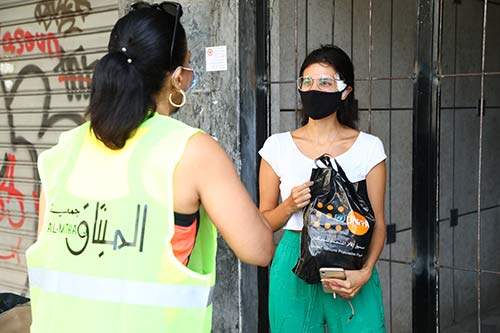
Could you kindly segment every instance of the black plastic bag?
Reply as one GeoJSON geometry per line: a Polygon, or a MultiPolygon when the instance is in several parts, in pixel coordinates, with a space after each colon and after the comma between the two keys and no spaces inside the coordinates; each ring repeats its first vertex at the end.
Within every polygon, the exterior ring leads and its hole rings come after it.
{"type": "Polygon", "coordinates": [[[0,293],[0,313],[6,312],[7,311],[13,308],[18,305],[23,304],[24,304],[30,301],[30,299],[16,294],[10,293],[0,293]]]}
{"type": "Polygon", "coordinates": [[[303,210],[304,224],[301,235],[301,252],[297,263],[293,270],[295,274],[306,282],[311,284],[320,282],[319,267],[339,267],[349,270],[357,270],[362,268],[365,256],[368,250],[375,223],[374,215],[368,197],[366,189],[366,180],[354,184],[350,182],[339,164],[335,161],[336,166],[335,170],[328,155],[324,155],[315,160],[317,168],[312,169],[310,180],[315,182],[311,187],[311,201],[303,210]],[[319,167],[320,162],[327,167],[319,167]]]}
{"type": "Polygon", "coordinates": [[[31,317],[31,307],[28,298],[18,295],[10,293],[0,293],[0,333],[29,333],[32,320],[31,317]]]}

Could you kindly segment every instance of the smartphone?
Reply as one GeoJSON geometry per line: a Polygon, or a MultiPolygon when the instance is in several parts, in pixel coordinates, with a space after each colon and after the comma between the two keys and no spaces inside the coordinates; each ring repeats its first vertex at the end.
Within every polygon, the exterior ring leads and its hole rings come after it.
{"type": "MultiPolygon", "coordinates": [[[[331,267],[323,267],[318,271],[320,271],[320,275],[321,279],[330,278],[335,278],[345,280],[346,278],[345,272],[343,268],[331,267]]],[[[327,286],[323,285],[323,288],[324,292],[329,293],[333,293],[334,291],[327,286]]]]}

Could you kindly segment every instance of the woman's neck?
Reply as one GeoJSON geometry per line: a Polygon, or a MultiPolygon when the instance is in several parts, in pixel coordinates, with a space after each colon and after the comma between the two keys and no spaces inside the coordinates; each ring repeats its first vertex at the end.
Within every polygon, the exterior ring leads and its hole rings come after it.
{"type": "Polygon", "coordinates": [[[168,95],[167,97],[163,96],[160,96],[160,97],[156,99],[156,112],[159,114],[168,116],[175,112],[178,108],[175,108],[170,104],[168,100],[168,95]]]}
{"type": "Polygon", "coordinates": [[[338,121],[336,114],[330,116],[322,119],[315,120],[310,118],[308,122],[304,127],[305,132],[309,139],[317,144],[322,145],[331,142],[333,140],[337,140],[344,126],[338,121]]]}

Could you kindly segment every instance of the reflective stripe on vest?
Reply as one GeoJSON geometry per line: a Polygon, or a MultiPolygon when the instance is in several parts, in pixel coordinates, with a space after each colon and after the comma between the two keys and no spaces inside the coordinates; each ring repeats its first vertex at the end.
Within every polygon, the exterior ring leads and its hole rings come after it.
{"type": "Polygon", "coordinates": [[[30,286],[33,288],[38,288],[45,291],[59,293],[64,295],[99,301],[116,302],[128,304],[185,308],[205,308],[211,304],[213,288],[198,286],[176,285],[105,278],[81,275],[41,268],[32,268],[28,270],[29,274],[30,286]]]}

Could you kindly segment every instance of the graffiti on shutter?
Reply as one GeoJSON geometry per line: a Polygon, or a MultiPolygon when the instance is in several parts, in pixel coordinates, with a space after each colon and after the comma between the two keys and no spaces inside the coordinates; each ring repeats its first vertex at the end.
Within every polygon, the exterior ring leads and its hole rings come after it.
{"type": "Polygon", "coordinates": [[[117,0],[44,0],[39,2],[3,1],[0,5],[0,96],[3,101],[0,105],[0,292],[9,291],[24,295],[28,293],[25,251],[36,239],[40,185],[36,164],[38,154],[55,145],[61,132],[70,129],[83,122],[83,113],[88,103],[93,70],[98,60],[105,52],[112,25],[118,18],[117,0]]]}

